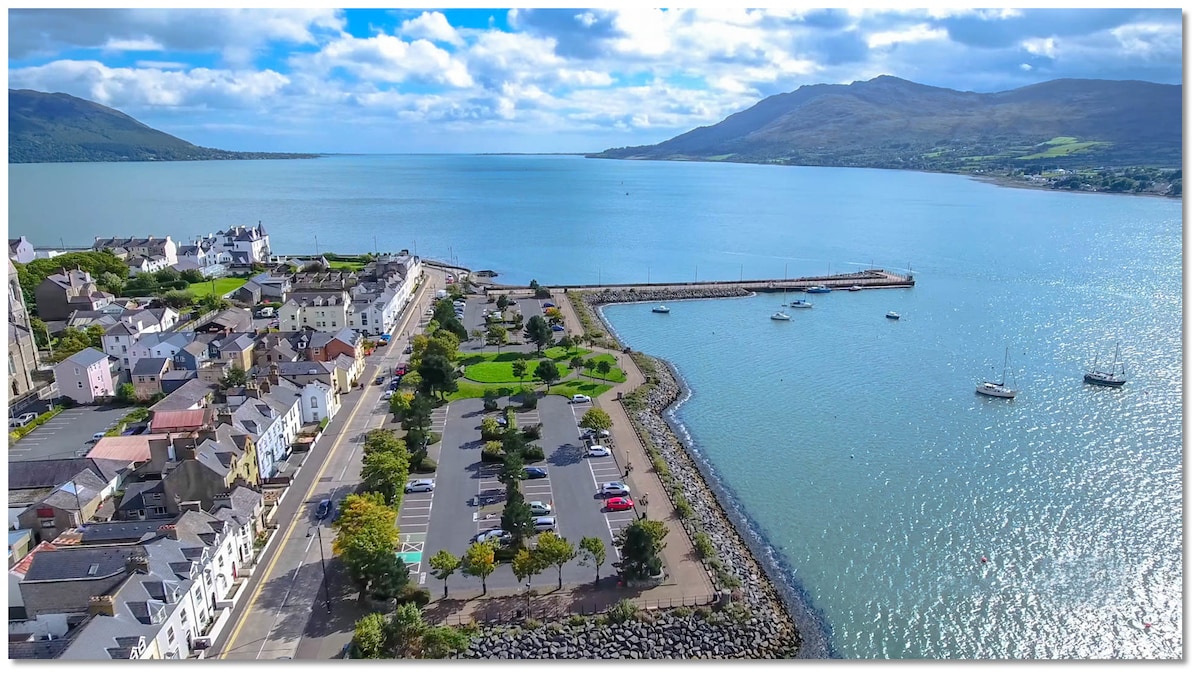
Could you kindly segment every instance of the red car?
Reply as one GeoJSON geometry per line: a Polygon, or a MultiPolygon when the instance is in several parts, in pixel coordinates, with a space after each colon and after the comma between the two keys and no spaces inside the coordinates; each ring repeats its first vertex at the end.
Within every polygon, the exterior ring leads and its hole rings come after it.
{"type": "Polygon", "coordinates": [[[404,376],[407,372],[409,366],[408,363],[402,363],[397,366],[395,373],[396,376],[404,376]]]}
{"type": "Polygon", "coordinates": [[[630,498],[626,497],[614,497],[606,500],[605,504],[605,508],[610,511],[620,511],[632,509],[634,504],[630,498]]]}

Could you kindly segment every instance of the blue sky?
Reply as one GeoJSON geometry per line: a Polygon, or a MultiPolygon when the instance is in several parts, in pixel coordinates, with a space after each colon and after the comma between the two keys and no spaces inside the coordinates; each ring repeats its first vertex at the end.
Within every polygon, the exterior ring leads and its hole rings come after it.
{"type": "Polygon", "coordinates": [[[853,82],[887,74],[929,85],[982,92],[1002,91],[1057,78],[1137,79],[1181,85],[1183,67],[1182,12],[1177,9],[814,9],[791,5],[755,10],[716,7],[668,10],[633,5],[612,9],[178,9],[9,9],[9,87],[68,93],[113,107],[149,125],[200,145],[237,150],[340,152],[585,152],[658,142],[702,125],[711,125],[765,97],[812,84],[853,82]]]}

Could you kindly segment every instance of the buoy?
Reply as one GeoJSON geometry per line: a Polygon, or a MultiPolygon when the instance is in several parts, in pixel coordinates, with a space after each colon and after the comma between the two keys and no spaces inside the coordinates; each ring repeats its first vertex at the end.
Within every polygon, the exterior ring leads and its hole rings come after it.
{"type": "Polygon", "coordinates": [[[988,558],[985,556],[981,558],[981,563],[988,563],[988,558]]]}
{"type": "Polygon", "coordinates": [[[1144,624],[1145,629],[1149,630],[1152,626],[1151,627],[1151,623],[1147,622],[1144,624]]]}

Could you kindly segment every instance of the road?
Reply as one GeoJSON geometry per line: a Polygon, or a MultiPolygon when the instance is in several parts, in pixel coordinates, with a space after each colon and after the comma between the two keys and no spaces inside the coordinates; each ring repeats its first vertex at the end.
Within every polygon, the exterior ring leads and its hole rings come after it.
{"type": "MultiPolygon", "coordinates": [[[[293,481],[277,514],[278,534],[256,569],[243,596],[210,655],[235,660],[296,658],[333,659],[351,637],[354,623],[365,613],[331,555],[332,529],[327,518],[320,526],[314,521],[315,506],[324,498],[340,499],[355,490],[359,482],[362,439],[366,431],[381,428],[388,409],[380,387],[368,385],[345,396],[342,412],[333,420],[293,481]],[[330,611],[326,611],[326,572],[331,596],[330,611]]],[[[378,373],[389,373],[401,356],[405,342],[399,338],[413,331],[436,289],[444,286],[444,276],[431,269],[393,333],[398,339],[368,358],[360,382],[371,384],[378,373]]]]}

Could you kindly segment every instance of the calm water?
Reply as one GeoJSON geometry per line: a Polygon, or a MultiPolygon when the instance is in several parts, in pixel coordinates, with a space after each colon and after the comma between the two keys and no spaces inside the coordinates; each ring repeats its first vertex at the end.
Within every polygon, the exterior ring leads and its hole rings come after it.
{"type": "Polygon", "coordinates": [[[584,283],[746,278],[846,271],[872,264],[915,271],[916,289],[816,295],[813,310],[791,310],[793,323],[766,319],[791,296],[675,303],[669,316],[652,315],[647,305],[611,306],[604,311],[629,345],[674,361],[693,392],[676,416],[829,624],[836,653],[851,658],[1180,658],[1182,654],[1182,202],[1162,199],[1063,194],[1002,188],[951,176],[864,170],[600,161],[569,157],[380,156],[328,158],[314,161],[141,164],[10,165],[10,231],[44,245],[88,243],[94,235],[171,234],[179,238],[262,219],[278,252],[412,248],[421,255],[497,270],[504,282],[584,283]],[[1108,360],[1118,339],[1131,377],[1125,389],[1109,390],[1082,385],[1082,374],[1097,354],[1108,360]],[[974,395],[975,382],[998,374],[1008,346],[1019,398],[1005,403],[974,395]],[[902,313],[900,322],[883,319],[888,309],[902,313]]]}

